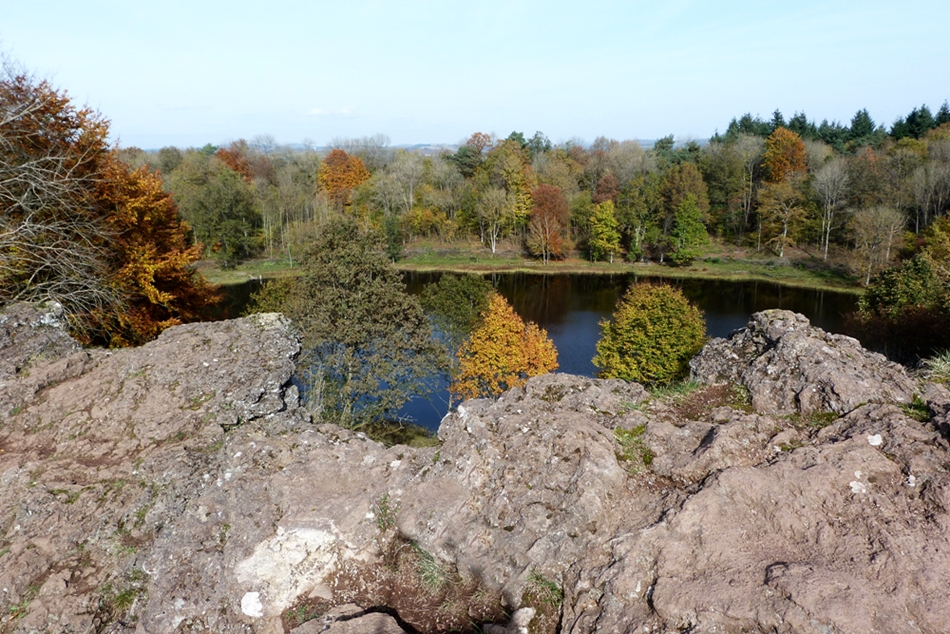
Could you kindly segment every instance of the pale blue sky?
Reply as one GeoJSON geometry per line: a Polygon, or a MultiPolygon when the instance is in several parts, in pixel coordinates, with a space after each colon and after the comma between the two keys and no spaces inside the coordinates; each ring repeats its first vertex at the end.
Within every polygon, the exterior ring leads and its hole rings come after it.
{"type": "Polygon", "coordinates": [[[455,143],[478,131],[498,133],[544,131],[554,142],[598,137],[653,139],[672,133],[679,139],[707,137],[747,111],[768,118],[776,107],[788,117],[802,109],[812,119],[848,122],[857,109],[867,108],[875,121],[886,125],[925,102],[934,112],[950,94],[950,1],[799,0],[794,2],[629,1],[481,0],[475,2],[396,0],[281,1],[203,0],[152,2],[124,0],[0,0],[0,50],[112,120],[112,137],[127,147],[195,146],[269,134],[282,144],[310,140],[320,146],[333,138],[384,133],[395,143],[455,143]]]}

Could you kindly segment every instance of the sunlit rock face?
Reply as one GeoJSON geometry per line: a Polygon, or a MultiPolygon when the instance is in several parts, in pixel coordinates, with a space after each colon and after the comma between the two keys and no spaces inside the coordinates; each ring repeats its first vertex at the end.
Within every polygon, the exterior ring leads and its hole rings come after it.
{"type": "Polygon", "coordinates": [[[491,623],[498,632],[945,632],[950,613],[944,594],[950,580],[947,444],[939,429],[947,427],[950,397],[941,385],[921,384],[851,340],[823,333],[792,312],[766,311],[729,339],[712,341],[692,364],[700,386],[687,393],[653,397],[640,385],[566,375],[543,375],[495,400],[468,401],[444,419],[434,448],[385,447],[358,433],[311,420],[290,380],[299,346],[289,323],[279,314],[171,328],[150,345],[119,351],[83,350],[66,335],[56,306],[16,305],[0,313],[0,609],[0,632],[365,632],[446,631],[491,623]],[[904,408],[918,394],[917,408],[904,408]]]}

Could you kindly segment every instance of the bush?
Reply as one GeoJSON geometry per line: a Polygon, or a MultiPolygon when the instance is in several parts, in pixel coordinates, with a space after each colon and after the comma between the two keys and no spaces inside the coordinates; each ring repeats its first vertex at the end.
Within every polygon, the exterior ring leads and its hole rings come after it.
{"type": "Polygon", "coordinates": [[[945,280],[940,275],[940,262],[927,254],[921,254],[883,272],[873,281],[859,301],[859,312],[850,318],[849,329],[866,347],[884,353],[892,360],[911,365],[933,354],[935,350],[950,348],[950,294],[945,280]]]}
{"type": "Polygon", "coordinates": [[[678,289],[665,285],[638,284],[631,287],[619,303],[611,321],[601,322],[602,336],[596,347],[597,353],[592,362],[601,369],[600,376],[607,378],[617,378],[653,385],[670,383],[686,375],[689,361],[701,348],[705,341],[705,325],[701,311],[689,302],[678,289]]]}

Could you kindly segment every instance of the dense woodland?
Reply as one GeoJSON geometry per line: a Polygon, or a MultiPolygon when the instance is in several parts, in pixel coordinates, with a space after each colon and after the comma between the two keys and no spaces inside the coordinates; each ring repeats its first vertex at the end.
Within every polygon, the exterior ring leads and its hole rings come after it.
{"type": "Polygon", "coordinates": [[[777,110],[769,120],[743,115],[704,145],[692,142],[677,147],[670,135],[647,150],[637,142],[598,138],[589,146],[574,141],[555,146],[540,131],[529,138],[516,131],[503,139],[476,132],[456,151],[432,156],[390,147],[385,136],[335,140],[327,152],[288,150],[265,138],[183,150],[169,146],[151,154],[132,148],[119,153],[133,168],[147,163],[158,170],[193,232],[193,240],[225,266],[256,256],[292,259],[308,243],[314,227],[343,213],[383,236],[389,255],[396,260],[406,245],[420,239],[443,244],[478,242],[493,253],[501,247],[520,248],[544,262],[578,252],[591,259],[688,263],[702,253],[710,238],[784,258],[787,246],[800,245],[822,259],[844,264],[865,283],[914,248],[918,237],[950,207],[950,110],[946,103],[934,114],[923,105],[885,129],[860,109],[848,125],[824,121],[817,125],[800,112],[787,121],[777,110]]]}

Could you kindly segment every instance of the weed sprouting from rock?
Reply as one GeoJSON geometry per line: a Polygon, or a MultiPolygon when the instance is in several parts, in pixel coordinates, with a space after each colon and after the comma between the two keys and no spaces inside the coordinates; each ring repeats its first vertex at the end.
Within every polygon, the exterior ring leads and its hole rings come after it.
{"type": "Polygon", "coordinates": [[[653,451],[644,443],[643,438],[645,430],[645,425],[640,425],[631,429],[615,428],[613,433],[615,438],[620,445],[621,449],[617,454],[618,460],[626,463],[628,473],[632,475],[640,472],[651,465],[654,457],[653,451]]]}
{"type": "Polygon", "coordinates": [[[387,531],[395,527],[396,517],[398,513],[399,507],[398,503],[393,503],[387,494],[383,494],[378,501],[375,506],[374,512],[378,529],[382,532],[387,531]]]}

